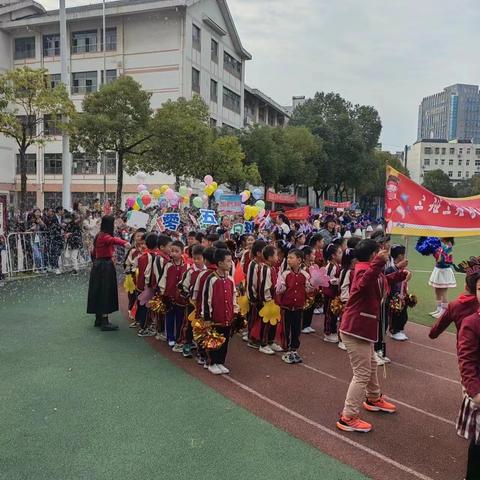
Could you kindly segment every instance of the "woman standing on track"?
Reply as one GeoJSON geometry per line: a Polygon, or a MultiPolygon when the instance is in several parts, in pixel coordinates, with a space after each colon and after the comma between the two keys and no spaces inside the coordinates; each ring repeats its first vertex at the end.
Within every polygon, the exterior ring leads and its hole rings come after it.
{"type": "Polygon", "coordinates": [[[114,246],[130,247],[130,243],[114,236],[114,222],[115,220],[113,216],[103,216],[101,223],[100,232],[95,238],[92,252],[93,266],[91,271],[89,283],[87,313],[96,315],[95,323],[95,327],[100,327],[102,331],[109,331],[118,330],[118,326],[114,325],[109,322],[108,315],[118,310],[118,294],[116,272],[112,258],[114,254],[114,246]]]}

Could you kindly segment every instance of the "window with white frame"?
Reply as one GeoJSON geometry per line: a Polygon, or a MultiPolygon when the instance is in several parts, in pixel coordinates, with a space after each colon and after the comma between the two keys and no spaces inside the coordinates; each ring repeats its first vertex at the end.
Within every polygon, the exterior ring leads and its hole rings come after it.
{"type": "Polygon", "coordinates": [[[223,91],[223,106],[228,109],[236,113],[241,113],[241,96],[237,94],[224,86],[223,91]]]}
{"type": "Polygon", "coordinates": [[[72,94],[84,94],[92,92],[97,91],[97,71],[91,71],[87,72],[78,72],[72,74],[72,94]]]}
{"type": "Polygon", "coordinates": [[[35,36],[31,37],[15,38],[14,43],[14,60],[28,59],[35,58],[35,36]]]}
{"type": "Polygon", "coordinates": [[[71,42],[72,42],[71,49],[73,54],[88,53],[97,52],[97,43],[98,45],[97,36],[97,30],[90,30],[86,31],[73,32],[71,42]]]}

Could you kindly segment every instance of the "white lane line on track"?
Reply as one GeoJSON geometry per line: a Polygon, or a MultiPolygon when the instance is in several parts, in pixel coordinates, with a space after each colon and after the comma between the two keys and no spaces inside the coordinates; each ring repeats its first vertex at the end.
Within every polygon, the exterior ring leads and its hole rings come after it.
{"type": "MultiPolygon", "coordinates": [[[[401,401],[392,397],[388,394],[388,398],[394,402],[405,407],[415,411],[424,415],[435,419],[452,426],[456,425],[454,421],[450,420],[414,406],[401,401]]],[[[316,368],[306,364],[303,364],[304,367],[315,372],[340,382],[344,384],[349,384],[349,382],[334,376],[316,368]]]]}
{"type": "Polygon", "coordinates": [[[277,402],[236,380],[227,376],[223,376],[224,379],[267,403],[292,416],[308,424],[329,435],[354,447],[367,453],[388,464],[421,480],[435,480],[407,466],[400,463],[393,459],[357,442],[300,414],[277,402]]]}
{"type": "Polygon", "coordinates": [[[419,343],[409,340],[405,343],[407,344],[411,343],[409,344],[415,345],[428,349],[445,354],[452,356],[456,358],[457,356],[456,354],[451,352],[433,347],[419,343]]]}
{"type": "Polygon", "coordinates": [[[456,380],[429,372],[406,365],[394,361],[391,362],[392,365],[396,365],[401,367],[407,369],[420,373],[439,379],[445,381],[458,385],[461,385],[461,382],[456,380]]]}
{"type": "MultiPolygon", "coordinates": [[[[413,322],[408,322],[408,327],[419,327],[422,329],[428,329],[430,332],[431,326],[424,325],[420,323],[418,323],[411,321],[413,322]]],[[[456,336],[456,334],[451,332],[445,331],[447,332],[443,332],[442,335],[451,335],[456,336]]]]}

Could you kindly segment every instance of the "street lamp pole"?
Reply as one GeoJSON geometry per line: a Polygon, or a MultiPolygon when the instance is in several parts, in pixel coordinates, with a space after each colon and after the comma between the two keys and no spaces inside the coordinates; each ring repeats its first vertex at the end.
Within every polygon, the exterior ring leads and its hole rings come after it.
{"type": "MultiPolygon", "coordinates": [[[[103,10],[102,14],[103,26],[103,84],[106,85],[106,25],[106,3],[105,5],[106,0],[103,0],[103,10]]],[[[103,156],[103,169],[104,205],[106,204],[107,200],[107,189],[106,158],[106,154],[103,150],[102,154],[103,156]]]]}
{"type": "MultiPolygon", "coordinates": [[[[65,0],[60,0],[59,7],[60,33],[61,61],[61,80],[67,90],[69,97],[70,95],[69,53],[68,48],[67,25],[65,0]]],[[[72,205],[71,198],[71,181],[72,159],[70,151],[70,137],[65,131],[62,136],[62,175],[63,179],[62,192],[62,203],[64,208],[70,210],[72,205]]],[[[68,122],[68,117],[64,117],[64,122],[68,122]]]]}

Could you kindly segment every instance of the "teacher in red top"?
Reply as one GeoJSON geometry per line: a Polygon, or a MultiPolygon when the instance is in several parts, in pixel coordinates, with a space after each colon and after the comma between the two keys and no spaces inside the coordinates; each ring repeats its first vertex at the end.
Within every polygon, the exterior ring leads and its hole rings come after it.
{"type": "Polygon", "coordinates": [[[102,218],[100,231],[95,238],[92,253],[93,266],[90,275],[88,294],[87,314],[95,314],[95,327],[99,327],[103,331],[111,331],[118,330],[118,326],[111,324],[108,318],[108,314],[118,311],[118,294],[116,272],[115,266],[112,259],[115,245],[129,247],[129,243],[119,238],[114,237],[114,216],[105,216],[102,218]]]}

